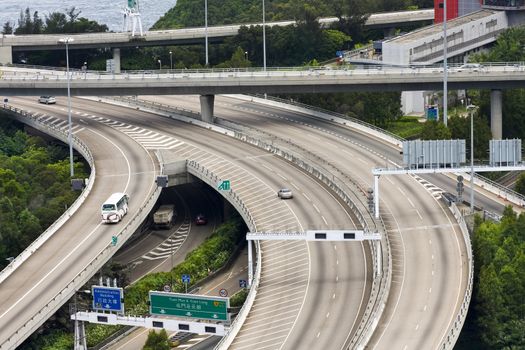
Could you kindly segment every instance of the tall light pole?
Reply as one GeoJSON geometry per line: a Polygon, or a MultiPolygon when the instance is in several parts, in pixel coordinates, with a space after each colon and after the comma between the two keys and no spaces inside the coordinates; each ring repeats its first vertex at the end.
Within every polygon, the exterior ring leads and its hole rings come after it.
{"type": "Polygon", "coordinates": [[[265,0],[262,0],[262,11],[263,29],[263,68],[265,72],[266,70],[266,42],[265,23],[265,0]]]}
{"type": "Polygon", "coordinates": [[[162,68],[162,64],[160,59],[159,58],[157,62],[159,63],[159,70],[163,69],[162,68]]]}
{"type": "Polygon", "coordinates": [[[448,53],[447,32],[447,0],[443,0],[443,10],[444,14],[443,19],[443,67],[444,74],[443,83],[443,121],[445,126],[447,126],[448,118],[447,114],[448,104],[448,88],[447,84],[448,76],[447,57],[448,53]]]}
{"type": "Polygon", "coordinates": [[[68,138],[70,158],[70,176],[73,177],[74,175],[73,154],[72,139],[72,130],[71,107],[70,83],[69,61],[68,48],[69,43],[74,41],[74,39],[69,37],[64,38],[59,39],[59,43],[64,43],[66,46],[66,63],[67,85],[68,107],[68,138]]]}
{"type": "Polygon", "coordinates": [[[169,53],[170,57],[170,69],[173,70],[173,65],[172,56],[172,52],[170,49],[169,53]]]}
{"type": "Polygon", "coordinates": [[[470,112],[471,126],[470,141],[471,156],[470,154],[471,162],[471,189],[470,204],[471,212],[473,215],[474,211],[474,149],[473,134],[474,136],[473,129],[473,113],[476,108],[477,110],[477,106],[471,104],[467,106],[467,110],[470,112]]]}
{"type": "Polygon", "coordinates": [[[205,0],[205,64],[207,68],[209,64],[208,53],[208,17],[207,0],[205,0]]]}

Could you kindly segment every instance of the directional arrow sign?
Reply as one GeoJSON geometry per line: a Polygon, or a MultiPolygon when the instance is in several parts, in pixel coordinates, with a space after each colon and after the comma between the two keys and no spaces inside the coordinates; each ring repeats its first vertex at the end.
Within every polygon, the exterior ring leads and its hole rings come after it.
{"type": "Polygon", "coordinates": [[[219,182],[218,181],[218,185],[217,183],[218,190],[229,191],[231,187],[230,182],[230,180],[224,180],[219,182]]]}
{"type": "Polygon", "coordinates": [[[229,316],[228,312],[229,304],[229,298],[217,297],[176,293],[168,293],[164,292],[150,291],[150,313],[153,315],[167,315],[183,317],[188,317],[196,319],[205,319],[219,321],[229,321],[229,316]]]}

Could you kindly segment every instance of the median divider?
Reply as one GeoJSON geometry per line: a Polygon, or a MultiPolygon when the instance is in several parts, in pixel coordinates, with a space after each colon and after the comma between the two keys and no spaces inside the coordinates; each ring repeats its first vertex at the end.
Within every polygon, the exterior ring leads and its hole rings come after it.
{"type": "MultiPolygon", "coordinates": [[[[328,165],[335,171],[341,173],[334,166],[312,153],[288,142],[288,147],[299,148],[301,152],[293,152],[249,136],[241,132],[233,131],[227,128],[197,120],[200,115],[194,112],[189,113],[171,106],[124,97],[110,99],[97,97],[96,100],[116,105],[130,107],[198,125],[217,132],[227,135],[271,152],[289,161],[317,178],[330,188],[352,209],[363,229],[376,232],[381,234],[381,243],[379,248],[372,240],[368,242],[373,257],[380,255],[377,259],[373,259],[374,278],[371,288],[371,293],[359,325],[350,343],[350,348],[364,348],[372,335],[380,319],[388,298],[391,276],[391,263],[392,259],[387,235],[383,222],[374,218],[366,209],[367,205],[366,188],[348,176],[344,176],[344,179],[336,179],[332,172],[325,169],[318,164],[328,165]],[[351,188],[347,186],[351,183],[351,188]]],[[[255,299],[256,287],[251,290],[244,305],[227,335],[223,339],[216,349],[226,349],[233,340],[245,319],[255,299]]],[[[241,207],[239,211],[249,226],[249,214],[241,207]]],[[[219,179],[212,180],[202,179],[213,187],[219,179]]],[[[218,124],[226,124],[229,122],[215,118],[218,124]]],[[[192,163],[188,163],[188,171],[191,172],[192,163]]],[[[260,269],[255,273],[260,275],[260,269]]],[[[261,265],[257,259],[257,266],[261,265]]],[[[272,136],[273,141],[277,139],[272,136]]]]}

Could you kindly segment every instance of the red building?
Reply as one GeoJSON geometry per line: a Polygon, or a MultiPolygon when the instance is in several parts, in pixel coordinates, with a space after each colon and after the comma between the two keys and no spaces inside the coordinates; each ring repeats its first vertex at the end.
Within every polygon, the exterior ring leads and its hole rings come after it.
{"type": "MultiPolygon", "coordinates": [[[[481,9],[482,0],[447,0],[447,20],[449,20],[477,11],[481,9]]],[[[444,16],[443,17],[444,10],[444,0],[434,0],[434,8],[435,12],[434,23],[442,23],[444,16]]]]}
{"type": "MultiPolygon", "coordinates": [[[[444,0],[434,0],[434,23],[442,23],[444,18],[444,0]]],[[[458,2],[461,0],[447,0],[446,7],[447,5],[447,21],[458,17],[458,2]]]]}

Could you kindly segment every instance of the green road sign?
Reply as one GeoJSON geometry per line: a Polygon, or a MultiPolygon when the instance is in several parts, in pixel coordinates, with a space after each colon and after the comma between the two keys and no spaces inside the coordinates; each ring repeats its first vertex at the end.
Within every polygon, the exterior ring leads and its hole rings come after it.
{"type": "Polygon", "coordinates": [[[198,295],[158,292],[150,291],[150,314],[155,315],[173,316],[222,321],[229,321],[229,316],[227,311],[229,307],[229,298],[217,297],[213,297],[198,295]]]}
{"type": "Polygon", "coordinates": [[[220,182],[219,182],[217,186],[218,186],[218,190],[222,190],[226,191],[230,190],[231,186],[230,185],[230,180],[224,180],[220,182]]]}

